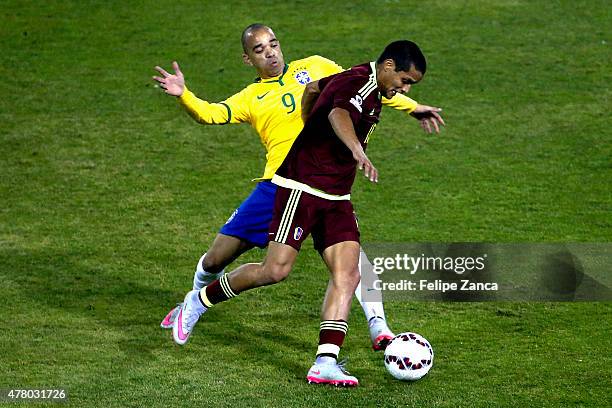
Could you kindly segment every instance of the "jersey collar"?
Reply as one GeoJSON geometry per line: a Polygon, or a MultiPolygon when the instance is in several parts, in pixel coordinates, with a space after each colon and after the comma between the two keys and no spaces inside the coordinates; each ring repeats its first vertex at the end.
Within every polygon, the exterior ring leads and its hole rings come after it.
{"type": "MultiPolygon", "coordinates": [[[[377,74],[376,65],[377,67],[376,61],[371,61],[370,63],[370,67],[372,71],[372,72],[371,76],[372,74],[374,78],[377,84],[377,74]]],[[[378,93],[378,99],[381,99],[382,97],[382,96],[379,90],[378,93]]]]}
{"type": "Polygon", "coordinates": [[[289,65],[285,63],[282,74],[276,78],[276,77],[271,78],[263,79],[259,77],[254,80],[255,83],[269,83],[278,82],[282,86],[284,85],[283,78],[287,71],[288,71],[289,65]]]}

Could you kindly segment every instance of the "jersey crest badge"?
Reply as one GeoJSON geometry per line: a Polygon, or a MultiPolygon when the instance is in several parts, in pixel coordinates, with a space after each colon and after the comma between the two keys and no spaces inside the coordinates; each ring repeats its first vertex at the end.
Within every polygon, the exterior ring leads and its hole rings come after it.
{"type": "Polygon", "coordinates": [[[294,231],[294,239],[295,241],[299,241],[303,233],[303,229],[300,227],[296,227],[294,231]]]}
{"type": "Polygon", "coordinates": [[[305,85],[311,82],[312,81],[307,71],[305,70],[303,70],[296,73],[295,78],[299,84],[300,83],[301,85],[305,85]]]}

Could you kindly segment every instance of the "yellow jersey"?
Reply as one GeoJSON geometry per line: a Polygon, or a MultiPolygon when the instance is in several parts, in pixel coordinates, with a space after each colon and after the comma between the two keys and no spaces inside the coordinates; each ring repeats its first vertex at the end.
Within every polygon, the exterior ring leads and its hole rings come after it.
{"type": "MultiPolygon", "coordinates": [[[[198,98],[186,88],[178,100],[198,123],[209,124],[250,123],[257,133],[266,150],[266,164],[263,176],[257,180],[270,180],[285,158],[293,143],[304,126],[301,116],[301,100],[306,84],[343,71],[343,68],[331,60],[316,55],[286,64],[281,76],[264,79],[258,79],[236,94],[219,103],[210,103],[198,98]]],[[[410,113],[416,108],[417,103],[404,95],[398,94],[391,99],[383,98],[383,104],[410,113]]]]}

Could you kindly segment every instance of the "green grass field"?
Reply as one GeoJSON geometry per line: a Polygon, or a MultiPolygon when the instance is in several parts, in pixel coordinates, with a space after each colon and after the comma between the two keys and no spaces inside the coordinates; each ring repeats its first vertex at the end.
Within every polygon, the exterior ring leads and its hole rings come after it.
{"type": "MultiPolygon", "coordinates": [[[[222,100],[252,81],[253,71],[241,63],[240,32],[249,23],[262,22],[274,27],[288,61],[314,54],[325,55],[346,67],[375,58],[388,41],[408,37],[421,45],[428,58],[427,78],[410,92],[417,101],[443,107],[448,127],[438,136],[425,135],[412,120],[397,112],[385,111],[368,153],[380,172],[380,184],[372,186],[360,179],[353,190],[364,242],[606,242],[612,241],[612,142],[610,124],[612,18],[606,1],[389,1],[348,3],[313,1],[255,3],[235,0],[168,3],[136,1],[7,1],[2,8],[0,130],[0,388],[66,387],[73,407],[159,407],[178,406],[227,407],[434,406],[612,406],[611,303],[459,303],[389,302],[386,311],[392,329],[418,331],[430,340],[436,353],[434,368],[425,379],[408,385],[388,377],[380,355],[370,351],[364,317],[355,301],[343,353],[351,357],[349,368],[362,382],[357,390],[308,386],[304,378],[316,351],[319,307],[328,275],[311,244],[306,245],[290,278],[279,285],[249,292],[207,313],[186,347],[179,348],[158,324],[166,312],[189,290],[195,262],[263,170],[264,151],[249,125],[210,127],[196,125],[172,99],[152,86],[153,67],[179,60],[190,89],[209,100],[222,100]]],[[[260,261],[266,252],[257,249],[240,260],[260,261]]]]}

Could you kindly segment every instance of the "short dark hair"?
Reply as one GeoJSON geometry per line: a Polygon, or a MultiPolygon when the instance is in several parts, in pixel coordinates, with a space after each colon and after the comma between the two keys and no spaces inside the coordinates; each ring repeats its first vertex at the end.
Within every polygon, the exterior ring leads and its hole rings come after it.
{"type": "Polygon", "coordinates": [[[388,59],[392,59],[395,63],[396,67],[396,71],[409,71],[411,66],[414,65],[415,69],[425,75],[426,69],[426,60],[418,45],[411,41],[405,40],[399,40],[388,44],[376,62],[379,64],[388,59]]]}
{"type": "Polygon", "coordinates": [[[242,46],[245,53],[247,52],[246,45],[247,38],[250,33],[261,29],[266,29],[271,30],[271,28],[263,24],[259,23],[255,23],[248,26],[244,29],[242,33],[241,40],[242,46]]]}

